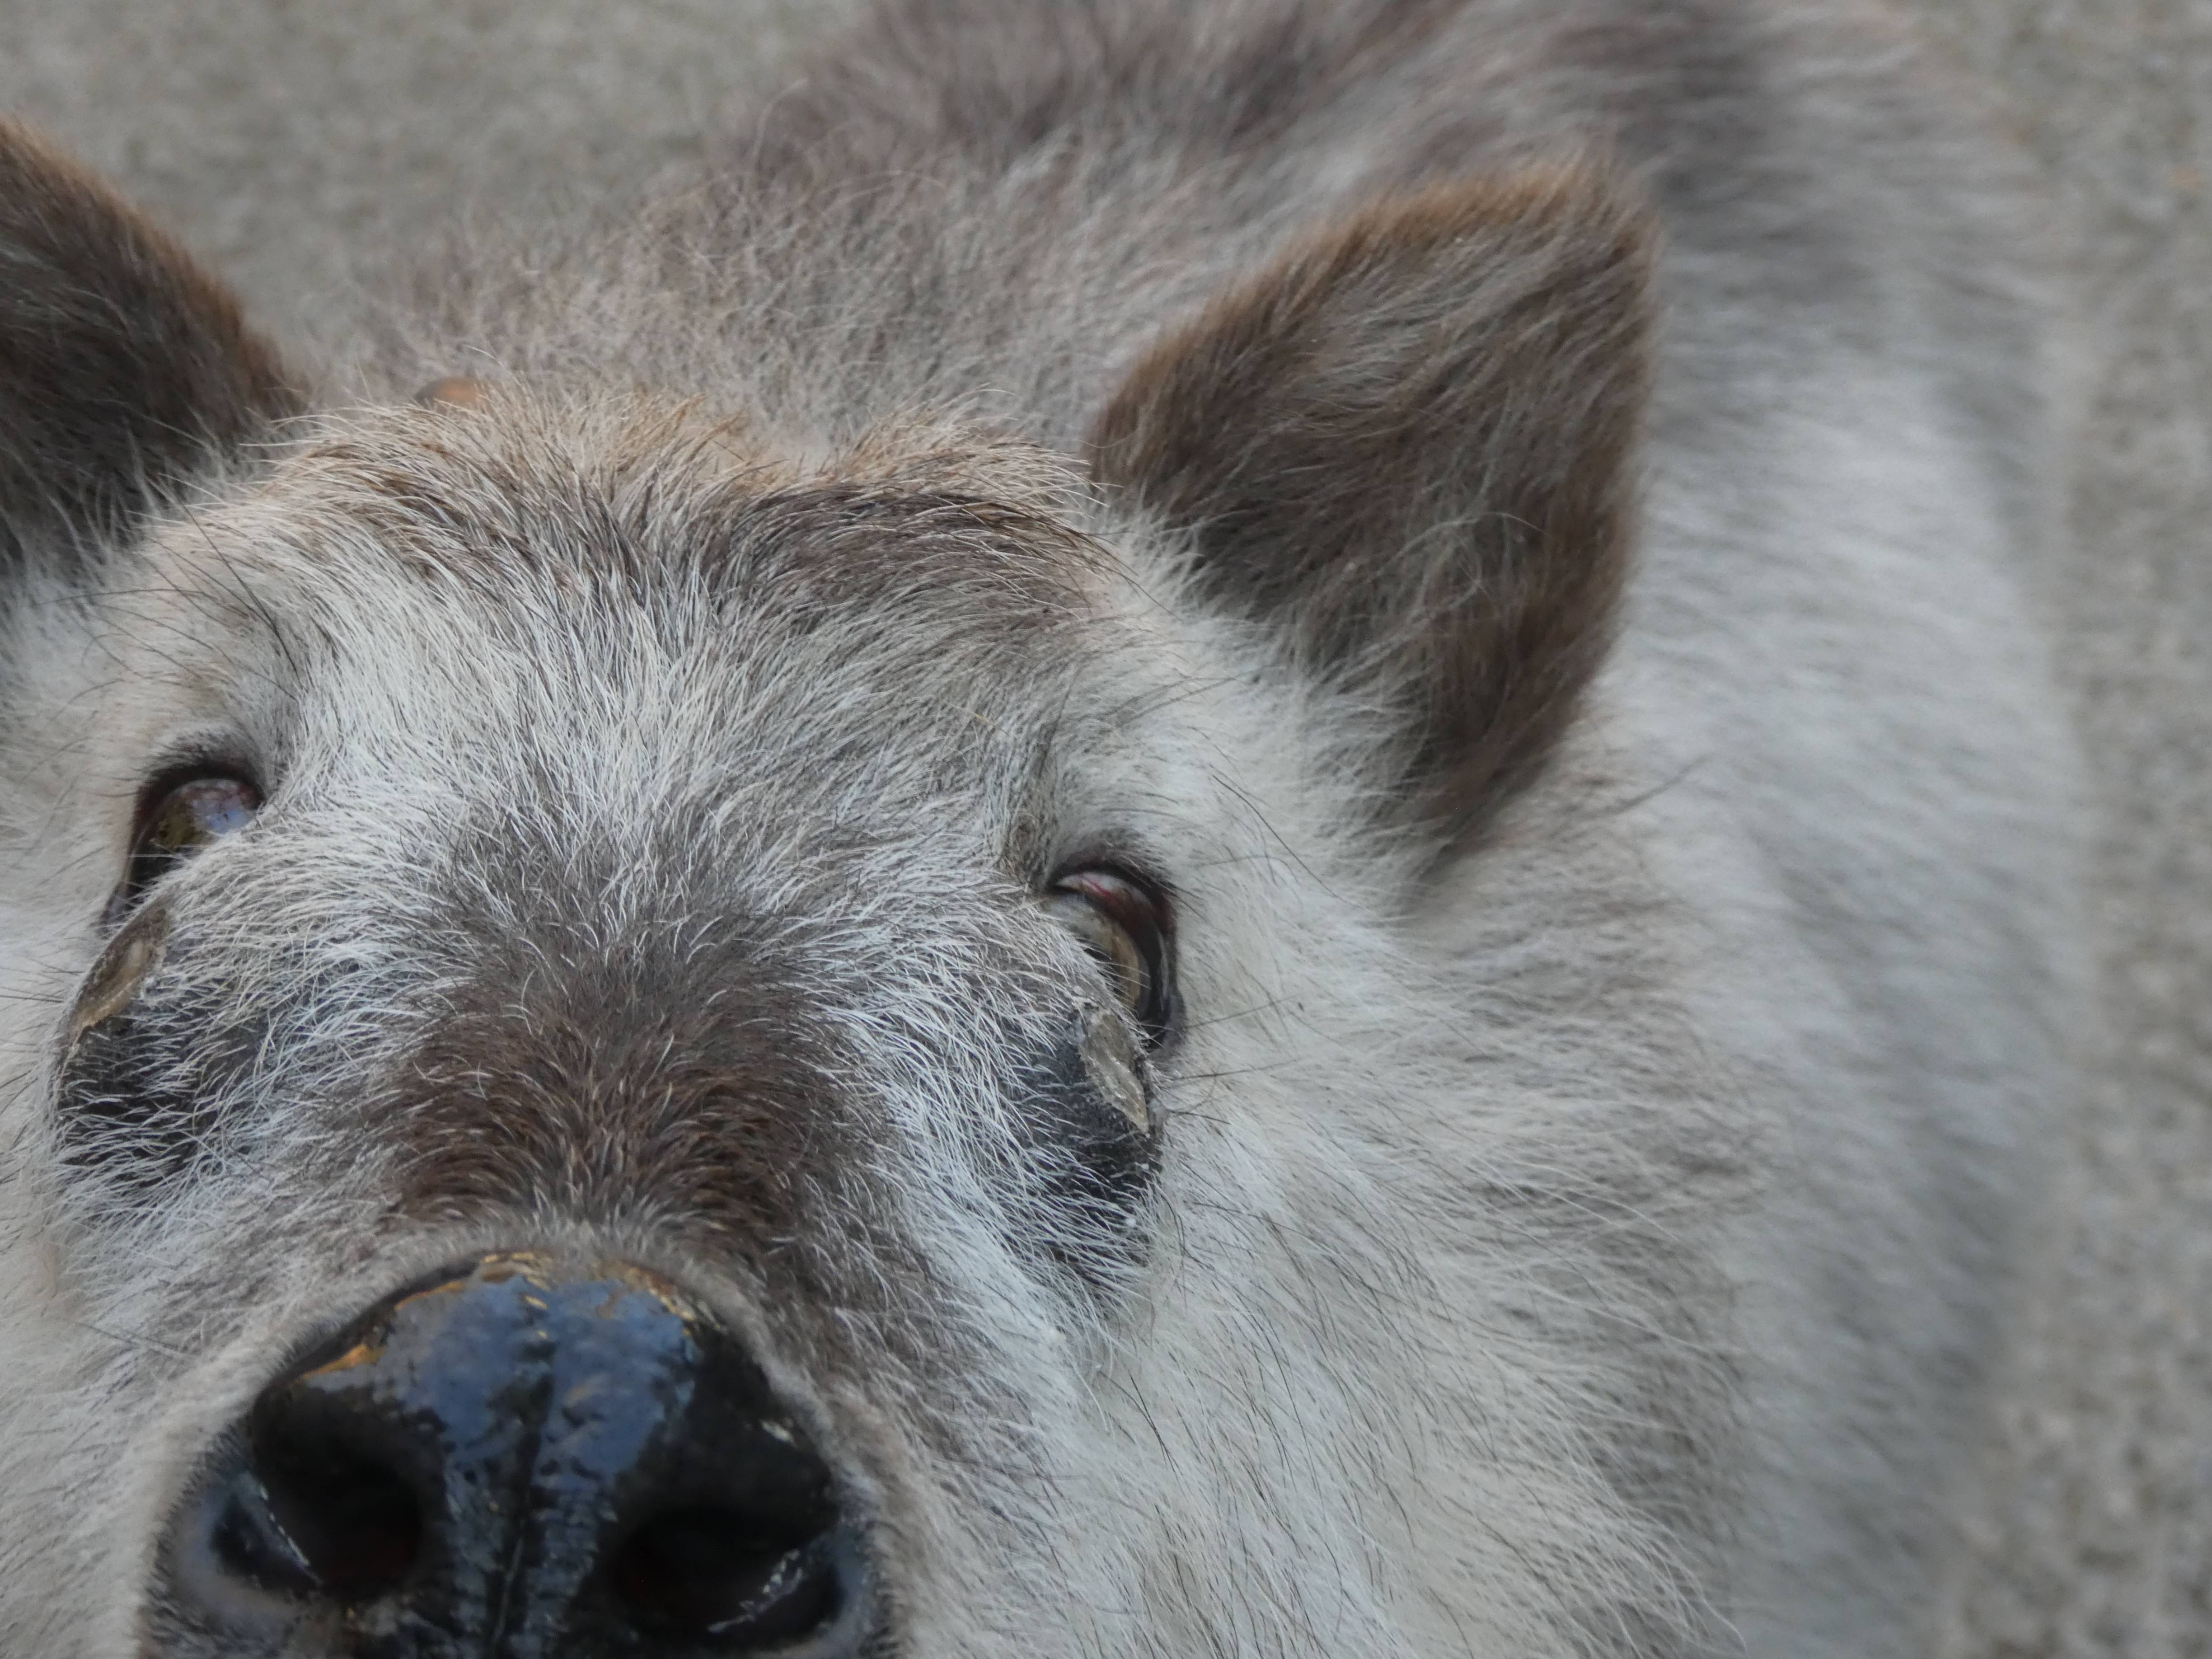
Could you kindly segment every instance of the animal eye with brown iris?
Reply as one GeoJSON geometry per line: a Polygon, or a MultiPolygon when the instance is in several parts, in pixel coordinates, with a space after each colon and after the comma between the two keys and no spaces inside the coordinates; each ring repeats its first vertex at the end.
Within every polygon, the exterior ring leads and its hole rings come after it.
{"type": "Polygon", "coordinates": [[[166,775],[143,791],[124,880],[108,905],[107,919],[111,923],[123,919],[151,886],[203,847],[249,825],[264,804],[261,792],[254,783],[231,772],[198,770],[166,775]]]}
{"type": "Polygon", "coordinates": [[[1178,1006],[1172,976],[1172,932],[1170,909],[1164,896],[1139,878],[1108,867],[1085,867],[1060,876],[1053,884],[1046,902],[1052,912],[1090,951],[1103,968],[1120,1005],[1148,1048],[1158,1047],[1171,1032],[1178,1006]]]}

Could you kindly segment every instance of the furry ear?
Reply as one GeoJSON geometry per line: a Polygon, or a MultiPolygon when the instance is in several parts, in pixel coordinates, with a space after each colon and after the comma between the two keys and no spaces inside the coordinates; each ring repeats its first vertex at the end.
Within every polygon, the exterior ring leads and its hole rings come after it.
{"type": "Polygon", "coordinates": [[[1607,644],[1631,540],[1634,440],[1647,390],[1655,234],[1650,216],[1595,167],[1568,164],[1437,187],[1386,202],[1315,234],[1156,343],[1105,409],[1091,434],[1093,472],[1194,537],[1198,580],[1214,600],[1279,628],[1301,665],[1379,698],[1399,715],[1401,800],[1447,852],[1467,838],[1548,752],[1607,644]]]}
{"type": "Polygon", "coordinates": [[[246,441],[298,404],[272,352],[245,328],[234,298],[176,245],[97,179],[17,124],[0,121],[0,580],[18,574],[30,561],[71,562],[116,537],[216,456],[246,441]]]}

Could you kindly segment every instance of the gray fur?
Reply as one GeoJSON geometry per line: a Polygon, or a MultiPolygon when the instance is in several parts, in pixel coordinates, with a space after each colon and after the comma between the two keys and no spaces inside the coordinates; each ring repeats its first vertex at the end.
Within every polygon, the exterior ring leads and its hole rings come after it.
{"type": "Polygon", "coordinates": [[[1910,1653],[1922,1641],[2046,1110],[2063,1091],[2071,989],[2073,760],[2034,611],[2058,417],[2035,283],[2010,240],[2011,184],[1874,25],[1712,5],[1063,5],[935,0],[880,21],[748,119],[696,186],[531,247],[480,249],[328,382],[319,413],[214,460],[198,498],[10,609],[4,1036],[11,1058],[0,1231],[0,1648],[71,1658],[204,1652],[161,1606],[155,1529],[194,1461],[290,1351],[416,1272],[483,1245],[617,1249],[665,1267],[737,1321],[871,1489],[911,1654],[1910,1653]],[[1522,165],[1610,156],[1664,224],[1637,570],[1613,652],[1548,754],[1456,857],[1389,813],[1405,713],[1387,685],[1316,661],[1208,586],[1202,541],[1092,482],[1084,440],[1147,349],[1211,299],[1384,196],[1522,165]],[[1058,1197],[1023,1137],[1024,1072],[1088,1006],[1084,961],[1025,902],[1058,863],[1104,839],[1139,845],[1176,884],[1191,1028],[1152,1078],[1163,1151],[1135,1247],[1058,1197]],[[183,740],[220,741],[279,786],[264,822],[181,871],[153,900],[163,943],[131,1006],[160,1067],[72,1109],[70,1041],[143,781],[183,740]],[[641,1152],[673,1076],[641,1060],[619,1089],[521,1104],[510,1084],[591,1008],[587,1048],[666,1034],[804,1149],[720,1181],[641,1152]],[[410,406],[418,385],[460,370],[488,388],[472,406],[410,406]]]}

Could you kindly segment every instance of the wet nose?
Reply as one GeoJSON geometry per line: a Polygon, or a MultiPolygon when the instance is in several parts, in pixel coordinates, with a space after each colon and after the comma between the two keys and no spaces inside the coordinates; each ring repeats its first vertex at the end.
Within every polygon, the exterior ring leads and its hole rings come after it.
{"type": "Polygon", "coordinates": [[[859,1652],[866,1632],[865,1572],[829,1466],[742,1345],[657,1274],[620,1262],[568,1278],[538,1257],[507,1254],[386,1299],[265,1389],[187,1515],[177,1547],[181,1588],[210,1621],[366,1659],[666,1659],[764,1654],[826,1659],[859,1652]]]}

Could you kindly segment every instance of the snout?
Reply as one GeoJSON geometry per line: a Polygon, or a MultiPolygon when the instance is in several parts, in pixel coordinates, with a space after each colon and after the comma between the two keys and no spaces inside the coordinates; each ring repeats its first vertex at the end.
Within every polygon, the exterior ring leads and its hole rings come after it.
{"type": "Polygon", "coordinates": [[[620,1262],[565,1278],[539,1257],[494,1255],[380,1304],[264,1389],[178,1517],[169,1540],[175,1614],[188,1630],[253,1650],[397,1659],[659,1659],[761,1655],[832,1659],[859,1653],[872,1627],[868,1574],[830,1467],[741,1344],[657,1274],[620,1262]]]}

